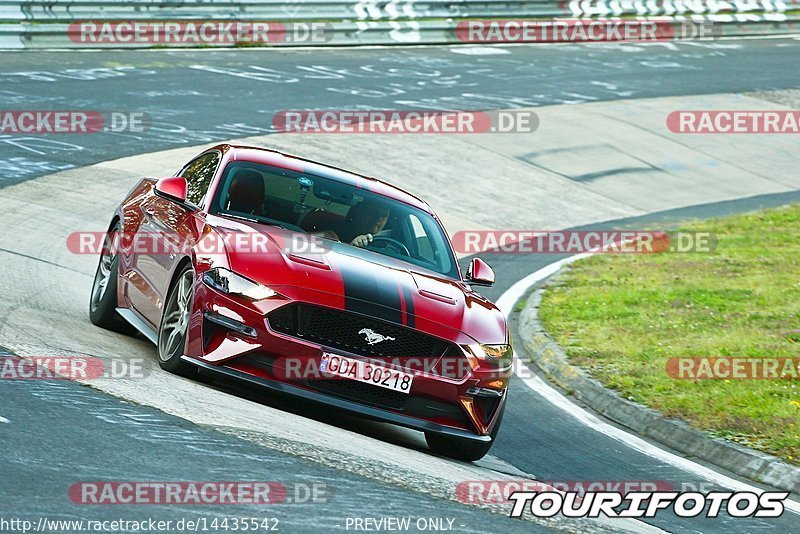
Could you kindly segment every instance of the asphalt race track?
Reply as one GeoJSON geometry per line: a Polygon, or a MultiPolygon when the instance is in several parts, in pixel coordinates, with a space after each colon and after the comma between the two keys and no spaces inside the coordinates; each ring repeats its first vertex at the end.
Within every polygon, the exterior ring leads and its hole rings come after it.
{"type": "Polygon", "coordinates": [[[59,105],[106,111],[145,111],[152,123],[143,134],[102,133],[84,136],[0,136],[0,161],[4,169],[0,186],[44,174],[133,154],[272,132],[272,114],[283,109],[499,109],[612,100],[790,88],[797,85],[797,41],[769,40],[638,44],[603,44],[545,47],[360,49],[299,50],[262,53],[255,51],[123,51],[38,53],[35,57],[26,53],[2,53],[0,92],[5,106],[56,109],[59,105]],[[479,50],[484,54],[465,54],[463,50],[479,50]]]}
{"type": "MultiPolygon", "coordinates": [[[[0,135],[0,199],[19,184],[59,172],[132,155],[272,133],[272,114],[286,109],[500,109],[695,95],[791,89],[800,85],[800,40],[775,39],[645,45],[550,46],[459,49],[442,47],[289,51],[197,51],[0,53],[0,90],[4,108],[92,109],[147,112],[150,127],[143,133],[30,136],[0,135]]],[[[274,513],[288,532],[344,527],[344,517],[399,515],[454,518],[454,529],[461,532],[548,530],[566,525],[514,521],[501,515],[447,501],[417,479],[406,484],[386,484],[392,473],[376,474],[356,466],[273,442],[264,447],[229,421],[218,421],[212,428],[166,414],[148,405],[133,404],[73,383],[34,383],[0,381],[0,433],[4,447],[0,515],[60,518],[78,518],[90,512],[65,500],[66,488],[77,480],[215,480],[252,478],[255,470],[262,479],[323,482],[332,487],[330,502],[276,507],[274,513]]],[[[720,489],[726,486],[587,427],[517,379],[511,384],[509,405],[498,441],[472,476],[534,477],[544,481],[658,481],[680,488],[720,489]]],[[[227,384],[197,384],[195,391],[213,391],[277,408],[292,417],[357,433],[353,439],[372,444],[361,461],[388,444],[403,446],[419,473],[452,462],[431,456],[418,437],[388,427],[329,415],[227,384]]],[[[739,200],[710,203],[701,195],[684,207],[592,224],[592,228],[674,221],[750,210],[799,200],[797,191],[765,194],[757,190],[739,200]]],[[[799,514],[788,510],[780,519],[762,520],[679,518],[665,514],[623,528],[675,532],[796,532],[799,514]]],[[[558,256],[485,255],[497,273],[498,283],[483,293],[496,300],[522,278],[556,260],[558,256]]],[[[0,262],[15,266],[17,277],[45,271],[49,251],[20,253],[0,246],[0,262]]],[[[146,513],[159,519],[197,515],[253,515],[248,509],[196,510],[156,507],[146,513]]],[[[142,516],[139,509],[92,508],[92,517],[142,516]]],[[[73,302],[72,294],[53,298],[83,321],[85,302],[73,302]]],[[[8,313],[0,315],[0,332],[10,324],[8,313]]],[[[138,341],[131,347],[147,355],[148,345],[138,341]]],[[[298,137],[297,153],[303,153],[303,138],[298,137]]],[[[43,279],[43,289],[59,292],[43,279]]],[[[520,201],[525,191],[509,192],[520,201]]],[[[15,283],[4,279],[0,290],[15,283]]],[[[88,283],[81,271],[80,284],[88,283]]]]}
{"type": "MultiPolygon", "coordinates": [[[[308,498],[304,490],[298,490],[295,503],[272,506],[266,515],[261,509],[256,514],[247,504],[233,505],[220,511],[219,517],[268,517],[277,521],[282,531],[311,532],[344,525],[343,517],[363,517],[365,501],[392,503],[385,510],[413,510],[418,517],[446,517],[454,519],[454,528],[464,532],[485,532],[499,527],[513,531],[519,528],[519,522],[470,507],[444,501],[309,462],[295,456],[269,451],[250,442],[215,432],[148,408],[120,402],[113,397],[70,383],[39,382],[34,385],[17,382],[3,388],[4,416],[14,421],[13,434],[5,430],[3,441],[7,456],[4,460],[4,481],[15,490],[3,499],[2,512],[4,517],[21,516],[14,511],[25,510],[23,517],[46,517],[51,520],[77,519],[85,515],[85,506],[63,503],[67,488],[75,482],[76,467],[83,466],[84,479],[100,476],[121,479],[193,480],[198,478],[198,466],[202,466],[202,478],[209,480],[252,480],[253,473],[269,473],[270,480],[284,480],[308,486],[323,485],[330,492],[324,497],[331,505],[302,501],[308,498]]],[[[215,517],[205,508],[201,513],[191,506],[153,505],[146,515],[157,519],[215,517]]],[[[132,506],[121,511],[112,507],[96,507],[90,514],[98,520],[142,520],[142,511],[132,506]]]]}

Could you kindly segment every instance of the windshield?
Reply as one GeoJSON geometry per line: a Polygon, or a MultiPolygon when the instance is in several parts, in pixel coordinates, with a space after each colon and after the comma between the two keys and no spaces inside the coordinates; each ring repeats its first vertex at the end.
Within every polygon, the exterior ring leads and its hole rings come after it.
{"type": "Polygon", "coordinates": [[[366,250],[409,263],[455,279],[459,278],[457,266],[450,247],[441,227],[430,214],[405,203],[327,178],[251,162],[238,161],[227,164],[210,209],[210,213],[247,218],[269,224],[276,224],[291,230],[312,234],[362,250],[366,250]]]}

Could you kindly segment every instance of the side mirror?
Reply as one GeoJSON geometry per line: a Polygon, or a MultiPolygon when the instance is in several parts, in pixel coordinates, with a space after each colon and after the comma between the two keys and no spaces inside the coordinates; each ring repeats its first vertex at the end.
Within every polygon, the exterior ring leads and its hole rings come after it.
{"type": "Polygon", "coordinates": [[[479,258],[473,258],[469,265],[466,277],[466,281],[471,284],[483,286],[492,286],[495,281],[495,276],[494,272],[488,264],[479,258]]]}
{"type": "Polygon", "coordinates": [[[167,178],[163,178],[157,181],[154,187],[154,191],[158,195],[181,204],[186,205],[187,190],[188,186],[186,179],[182,177],[169,177],[167,178]]]}

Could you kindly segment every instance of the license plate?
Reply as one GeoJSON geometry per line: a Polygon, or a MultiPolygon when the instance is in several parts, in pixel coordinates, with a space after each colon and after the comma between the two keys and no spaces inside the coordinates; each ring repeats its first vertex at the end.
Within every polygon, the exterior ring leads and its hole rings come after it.
{"type": "Polygon", "coordinates": [[[372,363],[329,353],[323,352],[320,365],[320,371],[327,374],[357,381],[388,389],[409,395],[414,376],[409,373],[376,365],[372,363]]]}

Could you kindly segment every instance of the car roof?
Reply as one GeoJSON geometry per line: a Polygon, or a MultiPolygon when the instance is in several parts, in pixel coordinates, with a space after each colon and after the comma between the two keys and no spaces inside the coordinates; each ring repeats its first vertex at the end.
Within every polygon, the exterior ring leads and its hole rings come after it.
{"type": "Polygon", "coordinates": [[[298,156],[266,148],[238,145],[220,145],[212,149],[224,151],[232,151],[231,161],[246,161],[284,168],[327,178],[363,189],[416,207],[430,214],[435,215],[430,206],[423,200],[397,187],[383,181],[374,178],[298,156]]]}

